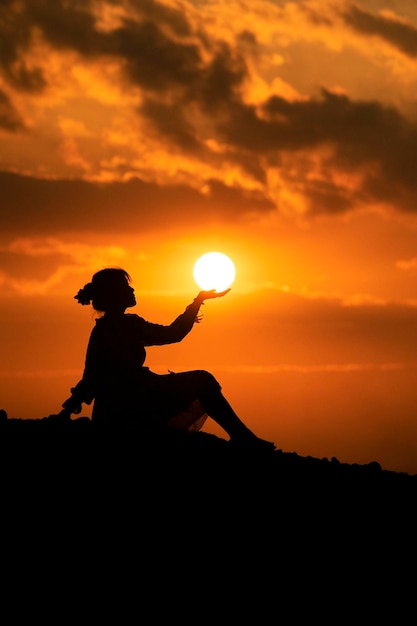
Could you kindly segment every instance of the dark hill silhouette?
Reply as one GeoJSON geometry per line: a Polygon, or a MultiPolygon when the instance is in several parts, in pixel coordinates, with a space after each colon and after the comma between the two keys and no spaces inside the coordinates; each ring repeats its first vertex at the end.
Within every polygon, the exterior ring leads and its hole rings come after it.
{"type": "Polygon", "coordinates": [[[107,614],[110,601],[115,601],[117,614],[127,610],[126,619],[115,619],[115,623],[126,623],[135,614],[146,616],[150,610],[166,617],[200,624],[210,620],[267,624],[286,609],[310,619],[337,603],[340,611],[373,615],[370,623],[395,595],[395,586],[407,577],[415,543],[417,476],[383,470],[377,462],[361,465],[340,463],[337,459],[317,459],[279,450],[259,456],[235,449],[225,440],[202,431],[190,434],[137,432],[133,429],[98,429],[87,417],[67,421],[53,415],[43,419],[8,419],[4,412],[0,421],[1,502],[4,555],[10,553],[10,564],[3,558],[4,571],[17,567],[38,582],[50,605],[52,595],[81,616],[89,602],[95,615],[107,614]]]}
{"type": "Polygon", "coordinates": [[[8,419],[3,417],[0,424],[0,451],[5,470],[14,467],[14,480],[29,480],[33,490],[48,491],[62,479],[62,486],[69,487],[72,480],[81,494],[93,486],[88,484],[94,478],[96,488],[107,479],[118,482],[122,489],[135,490],[138,482],[151,491],[157,488],[171,498],[173,488],[176,496],[188,498],[191,487],[196,487],[192,496],[215,505],[237,493],[248,502],[253,497],[257,506],[273,511],[290,503],[292,508],[309,499],[325,510],[342,501],[346,506],[353,505],[362,498],[362,513],[376,514],[379,507],[386,507],[390,501],[407,506],[408,496],[414,500],[417,487],[417,475],[383,470],[377,460],[365,465],[341,463],[336,459],[303,457],[294,452],[277,451],[265,453],[257,453],[234,447],[226,440],[202,431],[187,434],[176,432],[146,432],[130,427],[121,428],[97,427],[86,417],[69,420],[53,415],[40,419],[8,419]]]}

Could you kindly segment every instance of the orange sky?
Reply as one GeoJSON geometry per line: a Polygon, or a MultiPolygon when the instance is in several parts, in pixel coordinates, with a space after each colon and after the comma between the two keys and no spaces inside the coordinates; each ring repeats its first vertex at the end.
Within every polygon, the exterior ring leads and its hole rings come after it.
{"type": "Polygon", "coordinates": [[[0,405],[10,417],[39,418],[57,412],[82,372],[86,343],[94,321],[91,312],[72,298],[98,268],[122,265],[132,276],[139,303],[134,311],[155,322],[168,323],[197,295],[191,269],[198,256],[213,249],[233,258],[238,275],[228,296],[204,304],[204,319],[180,345],[148,349],[148,365],[157,371],[203,368],[214,372],[238,414],[261,436],[273,439],[282,450],[361,463],[379,461],[384,468],[417,474],[417,173],[417,5],[414,0],[349,2],[320,0],[158,1],[7,0],[0,5],[0,291],[1,346],[0,405]]]}

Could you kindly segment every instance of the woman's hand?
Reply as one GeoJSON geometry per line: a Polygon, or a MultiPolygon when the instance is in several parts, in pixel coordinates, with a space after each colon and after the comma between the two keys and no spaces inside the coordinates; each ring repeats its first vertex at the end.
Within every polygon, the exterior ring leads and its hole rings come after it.
{"type": "Polygon", "coordinates": [[[219,292],[214,289],[205,291],[202,291],[198,294],[197,299],[203,303],[205,300],[210,299],[222,297],[227,294],[230,290],[230,288],[227,289],[220,292],[219,292]]]}
{"type": "Polygon", "coordinates": [[[62,404],[63,409],[62,409],[61,413],[65,412],[69,414],[73,413],[76,414],[80,414],[82,410],[82,405],[80,401],[76,400],[75,400],[73,396],[71,396],[62,404]]]}

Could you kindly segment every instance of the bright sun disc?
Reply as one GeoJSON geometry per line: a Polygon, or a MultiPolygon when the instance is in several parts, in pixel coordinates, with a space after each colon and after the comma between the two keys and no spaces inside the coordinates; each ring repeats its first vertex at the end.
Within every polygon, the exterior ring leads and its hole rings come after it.
{"type": "Polygon", "coordinates": [[[236,272],[234,264],[228,256],[219,252],[209,252],[200,257],[195,263],[193,272],[194,278],[198,286],[204,290],[210,290],[214,289],[219,292],[229,288],[234,280],[236,272]]]}

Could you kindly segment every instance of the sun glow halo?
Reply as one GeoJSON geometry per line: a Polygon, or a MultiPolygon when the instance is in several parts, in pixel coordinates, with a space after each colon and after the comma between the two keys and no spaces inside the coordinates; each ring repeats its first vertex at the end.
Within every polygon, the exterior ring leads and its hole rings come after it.
{"type": "Polygon", "coordinates": [[[234,264],[228,256],[219,252],[210,252],[201,256],[195,263],[193,271],[194,278],[198,286],[204,290],[210,290],[214,289],[219,292],[229,288],[234,281],[236,272],[234,264]]]}

